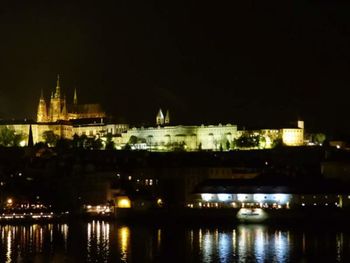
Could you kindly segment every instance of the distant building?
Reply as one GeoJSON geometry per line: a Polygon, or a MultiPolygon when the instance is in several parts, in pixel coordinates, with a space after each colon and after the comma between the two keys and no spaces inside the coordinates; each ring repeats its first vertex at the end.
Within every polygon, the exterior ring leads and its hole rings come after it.
{"type": "Polygon", "coordinates": [[[288,146],[300,146],[304,145],[304,122],[299,120],[297,123],[297,127],[289,128],[285,128],[281,129],[283,143],[288,146]]]}
{"type": "Polygon", "coordinates": [[[28,144],[30,127],[31,125],[32,131],[33,141],[34,145],[36,143],[45,141],[44,136],[45,132],[51,132],[59,138],[71,139],[73,136],[73,126],[68,122],[61,121],[54,123],[37,123],[33,121],[27,120],[11,120],[9,121],[4,121],[0,122],[0,129],[5,127],[11,130],[15,130],[15,134],[20,134],[22,137],[22,141],[20,142],[20,146],[25,146],[28,144]]]}
{"type": "Polygon", "coordinates": [[[207,150],[218,151],[236,149],[235,140],[242,136],[258,136],[262,140],[257,142],[256,146],[249,147],[249,149],[265,149],[272,148],[277,140],[281,140],[281,143],[287,146],[300,146],[304,145],[304,122],[299,120],[295,127],[269,129],[247,130],[238,130],[237,125],[229,124],[224,125],[220,124],[216,125],[170,125],[170,115],[168,110],[165,117],[160,108],[156,116],[156,127],[134,127],[121,134],[121,138],[116,138],[115,142],[118,147],[122,148],[129,144],[132,149],[145,150],[163,151],[184,150],[188,151],[207,150]]]}
{"type": "Polygon", "coordinates": [[[296,126],[270,129],[239,130],[235,124],[202,125],[174,125],[171,121],[171,117],[168,109],[164,115],[162,108],[158,110],[155,120],[156,126],[146,127],[137,127],[129,128],[129,124],[116,123],[112,122],[106,118],[106,115],[99,104],[78,104],[77,90],[74,90],[73,103],[68,105],[66,96],[62,94],[59,75],[58,74],[55,91],[51,93],[50,100],[47,105],[42,91],[39,101],[36,122],[24,120],[22,121],[1,121],[0,126],[5,126],[13,130],[24,138],[20,145],[25,145],[28,141],[29,129],[31,124],[32,130],[33,142],[37,143],[45,140],[45,134],[50,131],[58,138],[69,139],[73,139],[74,135],[100,138],[105,139],[107,135],[111,135],[117,149],[122,149],[129,145],[131,149],[158,151],[197,151],[201,150],[220,151],[226,151],[234,149],[266,149],[274,147],[279,139],[285,146],[300,146],[304,145],[304,122],[299,120],[296,126]],[[254,143],[247,147],[237,147],[236,140],[244,136],[254,141],[254,143]]]}
{"type": "Polygon", "coordinates": [[[319,207],[323,208],[332,207],[341,208],[345,206],[349,207],[350,203],[349,198],[349,190],[343,185],[330,180],[306,182],[300,184],[300,181],[282,182],[254,178],[256,179],[230,180],[208,180],[198,185],[192,196],[186,205],[191,208],[254,208],[277,209],[282,208],[287,209],[291,208],[312,207],[319,207]]]}
{"type": "Polygon", "coordinates": [[[66,96],[62,96],[61,92],[60,81],[59,75],[58,74],[56,88],[54,93],[51,93],[50,102],[48,108],[42,91],[39,101],[37,115],[37,123],[49,123],[63,120],[66,121],[74,119],[95,118],[103,118],[107,116],[99,104],[78,104],[77,93],[76,88],[74,92],[73,103],[74,104],[68,105],[66,100],[66,96]]]}
{"type": "Polygon", "coordinates": [[[260,136],[261,141],[258,148],[263,149],[268,149],[274,147],[277,141],[280,141],[283,145],[288,146],[304,146],[304,121],[299,120],[294,127],[293,125],[288,127],[270,128],[255,129],[249,130],[251,129],[245,130],[238,130],[238,137],[243,135],[254,136],[260,136]]]}
{"type": "Polygon", "coordinates": [[[159,151],[185,150],[189,151],[204,150],[228,150],[231,148],[231,144],[237,133],[237,126],[232,124],[222,125],[185,125],[170,125],[170,116],[169,109],[166,113],[165,118],[161,108],[156,115],[156,127],[148,127],[132,128],[121,134],[121,139],[117,143],[122,147],[128,144],[135,149],[145,149],[159,151]],[[131,138],[137,140],[136,144],[131,138]]]}

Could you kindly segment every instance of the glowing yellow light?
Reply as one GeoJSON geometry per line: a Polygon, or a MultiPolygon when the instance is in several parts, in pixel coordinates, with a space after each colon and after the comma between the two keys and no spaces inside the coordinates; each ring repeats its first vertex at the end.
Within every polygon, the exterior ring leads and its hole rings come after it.
{"type": "Polygon", "coordinates": [[[10,198],[7,199],[7,204],[10,205],[14,204],[13,203],[13,200],[10,198]]]}
{"type": "Polygon", "coordinates": [[[22,147],[24,147],[26,145],[26,141],[24,140],[23,140],[18,144],[22,147]]]}
{"type": "Polygon", "coordinates": [[[157,204],[158,206],[162,206],[163,204],[163,202],[161,198],[157,199],[157,204]]]}
{"type": "Polygon", "coordinates": [[[118,230],[119,239],[120,247],[120,249],[122,254],[122,258],[121,259],[125,262],[127,262],[127,255],[129,251],[128,250],[129,243],[130,237],[130,232],[128,227],[123,227],[118,230]]]}
{"type": "Polygon", "coordinates": [[[117,203],[117,207],[120,208],[131,208],[131,203],[129,198],[125,197],[118,199],[117,203]]]}

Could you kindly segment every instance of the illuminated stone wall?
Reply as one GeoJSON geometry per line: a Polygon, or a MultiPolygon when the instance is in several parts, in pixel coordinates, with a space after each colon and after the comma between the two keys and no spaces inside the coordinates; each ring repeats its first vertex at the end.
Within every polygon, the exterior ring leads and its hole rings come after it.
{"type": "Polygon", "coordinates": [[[144,145],[146,149],[165,151],[173,150],[177,148],[183,148],[183,150],[193,151],[198,149],[209,150],[219,150],[226,147],[228,141],[230,145],[233,139],[237,136],[237,126],[229,124],[225,125],[195,126],[173,126],[141,128],[133,128],[122,134],[122,144],[126,144],[131,143],[129,139],[133,136],[137,138],[139,145],[144,145]]]}
{"type": "Polygon", "coordinates": [[[4,127],[6,127],[14,130],[16,134],[20,134],[23,136],[23,140],[21,141],[20,146],[26,146],[28,143],[30,125],[32,126],[33,141],[35,145],[35,143],[42,142],[44,141],[43,136],[44,132],[47,131],[51,131],[60,138],[62,138],[71,139],[73,135],[73,130],[71,125],[65,124],[46,124],[40,123],[36,124],[29,124],[23,123],[25,124],[6,124],[0,125],[0,129],[4,127]]]}
{"type": "Polygon", "coordinates": [[[79,136],[85,135],[89,137],[94,137],[99,136],[97,137],[102,137],[108,134],[116,135],[121,133],[127,131],[129,127],[128,124],[112,124],[98,123],[94,123],[92,124],[80,125],[76,125],[72,127],[72,135],[76,134],[79,136]]]}
{"type": "Polygon", "coordinates": [[[80,136],[84,134],[89,137],[102,137],[110,132],[113,135],[120,134],[121,132],[125,132],[128,128],[128,124],[96,124],[90,125],[74,126],[69,123],[64,124],[60,123],[36,123],[32,124],[26,123],[21,124],[4,124],[0,125],[0,130],[3,126],[14,130],[16,134],[23,134],[23,141],[21,142],[21,146],[26,146],[28,142],[29,130],[31,124],[32,128],[33,140],[34,144],[40,142],[44,142],[43,134],[47,131],[51,131],[60,138],[67,139],[73,139],[73,135],[76,134],[80,136]]]}
{"type": "Polygon", "coordinates": [[[288,146],[302,146],[304,143],[304,133],[303,129],[297,128],[287,128],[281,130],[283,143],[288,146]]]}
{"type": "MultiPolygon", "coordinates": [[[[44,131],[51,131],[60,138],[73,139],[74,134],[80,135],[85,135],[89,137],[103,137],[108,134],[112,134],[115,145],[117,149],[122,149],[128,144],[133,149],[139,149],[161,151],[173,151],[178,150],[195,151],[200,149],[217,151],[234,149],[234,140],[248,131],[237,130],[237,126],[229,124],[225,125],[193,126],[163,126],[142,128],[131,128],[126,124],[113,124],[97,123],[77,125],[68,122],[66,123],[36,123],[32,124],[33,139],[34,143],[40,142],[44,141],[43,137],[44,131]],[[136,141],[132,141],[133,136],[136,141]]],[[[300,146],[304,145],[304,130],[301,128],[285,128],[283,129],[265,129],[247,132],[254,135],[258,134],[265,139],[259,145],[258,149],[267,149],[273,147],[273,142],[279,137],[286,146],[300,146]]],[[[24,123],[20,124],[4,124],[0,125],[14,129],[16,133],[23,134],[24,138],[21,145],[26,145],[28,141],[29,127],[30,123],[24,123]]]]}

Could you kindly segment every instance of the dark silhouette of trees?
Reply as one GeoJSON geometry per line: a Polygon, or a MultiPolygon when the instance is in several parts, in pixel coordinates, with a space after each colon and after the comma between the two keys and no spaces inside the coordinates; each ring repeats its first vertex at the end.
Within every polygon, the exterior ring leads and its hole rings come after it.
{"type": "Polygon", "coordinates": [[[55,147],[58,139],[59,139],[59,136],[53,133],[55,132],[49,130],[48,131],[44,131],[43,134],[43,139],[46,144],[51,147],[55,147]]]}
{"type": "Polygon", "coordinates": [[[5,126],[0,129],[0,145],[8,147],[19,146],[20,143],[24,138],[23,134],[17,134],[14,129],[10,128],[9,128],[5,126]]]}
{"type": "Polygon", "coordinates": [[[260,137],[260,135],[251,134],[247,133],[248,134],[243,134],[238,138],[237,138],[234,140],[236,147],[241,148],[254,148],[259,147],[260,137]]]}

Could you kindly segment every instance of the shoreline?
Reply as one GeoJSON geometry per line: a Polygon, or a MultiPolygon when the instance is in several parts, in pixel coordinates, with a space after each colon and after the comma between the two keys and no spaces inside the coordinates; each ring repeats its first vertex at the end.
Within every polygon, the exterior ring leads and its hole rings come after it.
{"type": "MultiPolygon", "coordinates": [[[[213,223],[228,224],[245,223],[252,224],[256,223],[277,224],[297,224],[301,223],[322,224],[328,222],[336,222],[340,224],[348,223],[350,219],[350,209],[328,208],[313,208],[291,209],[263,209],[264,217],[260,218],[254,216],[239,217],[240,209],[231,208],[223,209],[200,209],[188,208],[166,209],[157,209],[139,210],[131,209],[118,209],[115,214],[109,215],[68,214],[50,214],[50,217],[44,215],[38,218],[24,217],[0,218],[0,225],[12,224],[55,223],[63,223],[75,221],[84,221],[99,220],[124,223],[147,224],[186,224],[190,225],[195,224],[209,224],[213,223]]],[[[13,214],[7,214],[10,216],[13,214]]]]}

